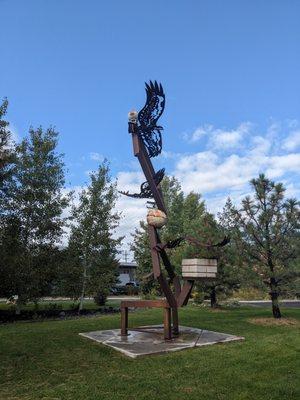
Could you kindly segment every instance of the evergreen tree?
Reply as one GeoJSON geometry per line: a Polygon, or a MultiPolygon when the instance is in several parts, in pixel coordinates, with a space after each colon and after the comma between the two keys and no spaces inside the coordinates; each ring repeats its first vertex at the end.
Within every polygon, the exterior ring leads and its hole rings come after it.
{"type": "MultiPolygon", "coordinates": [[[[162,190],[168,213],[168,222],[166,226],[160,230],[161,240],[165,242],[181,237],[194,237],[204,244],[209,241],[213,243],[222,240],[224,236],[224,230],[218,225],[213,216],[206,211],[204,202],[199,194],[191,192],[185,196],[178,181],[174,178],[165,177],[162,183],[162,190]]],[[[219,259],[219,263],[217,279],[213,281],[208,281],[198,285],[198,289],[207,293],[211,298],[211,304],[215,307],[217,300],[217,294],[221,294],[228,295],[239,286],[239,280],[236,266],[229,263],[232,258],[229,251],[224,249],[216,249],[208,251],[206,248],[197,249],[186,240],[178,247],[171,250],[167,250],[171,262],[177,273],[181,276],[181,264],[183,258],[206,257],[215,257],[219,259]]],[[[137,271],[138,277],[141,281],[142,292],[147,293],[158,286],[153,279],[143,279],[143,277],[152,277],[152,266],[147,226],[145,222],[141,221],[140,226],[133,235],[132,249],[134,253],[134,257],[138,265],[137,271]]]]}
{"type": "Polygon", "coordinates": [[[223,223],[231,232],[232,237],[235,242],[240,255],[247,263],[251,263],[253,269],[268,287],[270,296],[272,303],[272,310],[274,318],[280,318],[281,314],[279,306],[278,298],[284,285],[298,272],[291,268],[291,263],[297,256],[297,250],[299,247],[299,235],[300,219],[299,202],[295,199],[285,199],[284,195],[285,189],[281,183],[276,183],[266,178],[262,173],[257,179],[250,180],[251,186],[254,193],[252,197],[248,196],[244,198],[239,209],[228,203],[226,212],[223,216],[223,223]]]}
{"type": "Polygon", "coordinates": [[[195,231],[197,239],[205,246],[197,248],[194,246],[190,245],[188,251],[187,258],[214,258],[218,260],[218,266],[216,278],[212,280],[207,280],[196,282],[196,287],[206,295],[209,296],[211,307],[215,308],[218,304],[218,296],[226,297],[232,294],[233,291],[240,287],[240,259],[235,257],[235,253],[233,248],[229,243],[224,247],[205,247],[206,244],[215,244],[221,242],[225,235],[227,234],[216,220],[212,214],[206,213],[203,217],[201,222],[200,229],[195,231]]]}
{"type": "MultiPolygon", "coordinates": [[[[160,230],[160,234],[162,242],[166,242],[192,233],[201,223],[202,218],[205,212],[205,206],[201,196],[192,192],[185,196],[177,179],[173,177],[165,177],[161,184],[164,199],[168,214],[168,224],[160,230]]],[[[132,249],[134,253],[134,257],[138,265],[137,272],[140,279],[152,273],[152,266],[147,226],[145,222],[140,222],[140,228],[135,231],[133,238],[132,249]]],[[[181,263],[182,257],[190,246],[186,243],[182,243],[182,245],[174,249],[168,251],[170,260],[177,273],[181,275],[181,263]]],[[[146,279],[144,282],[142,279],[142,289],[146,292],[153,288],[159,288],[155,281],[146,279]]]]}
{"type": "Polygon", "coordinates": [[[79,311],[82,310],[85,295],[92,295],[96,298],[102,297],[102,303],[104,302],[111,286],[116,282],[118,271],[117,250],[122,238],[113,238],[113,234],[118,225],[120,217],[119,213],[115,212],[114,208],[117,197],[117,193],[116,184],[111,182],[108,165],[106,161],[100,165],[98,171],[90,175],[91,182],[87,188],[81,192],[78,205],[73,207],[72,213],[73,223],[70,236],[68,250],[69,267],[65,281],[68,291],[74,297],[80,297],[80,304],[79,311]],[[74,285],[74,277],[76,281],[74,285]]]}
{"type": "MultiPolygon", "coordinates": [[[[165,176],[161,184],[162,191],[166,208],[168,212],[168,223],[160,232],[162,241],[167,241],[183,235],[183,210],[184,196],[179,183],[174,177],[169,177],[165,176]]],[[[140,221],[140,227],[134,231],[131,249],[134,254],[134,258],[137,263],[137,277],[140,282],[141,289],[145,294],[151,292],[151,290],[159,291],[159,286],[152,276],[152,264],[147,224],[143,221],[140,221]]],[[[171,255],[172,259],[171,260],[177,270],[179,267],[178,262],[176,265],[176,256],[173,257],[176,253],[175,249],[171,255]]]]}

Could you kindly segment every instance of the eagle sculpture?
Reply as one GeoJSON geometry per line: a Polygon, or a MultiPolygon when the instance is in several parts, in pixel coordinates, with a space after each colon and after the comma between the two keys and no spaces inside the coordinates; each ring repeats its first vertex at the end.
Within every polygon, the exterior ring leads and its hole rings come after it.
{"type": "Polygon", "coordinates": [[[146,87],[146,104],[138,114],[138,131],[141,138],[146,148],[148,154],[150,158],[156,156],[161,153],[162,147],[162,139],[161,132],[163,129],[162,127],[157,125],[157,122],[164,110],[165,104],[165,95],[161,84],[158,84],[156,80],[154,83],[151,80],[149,84],[145,83],[146,87]]]}

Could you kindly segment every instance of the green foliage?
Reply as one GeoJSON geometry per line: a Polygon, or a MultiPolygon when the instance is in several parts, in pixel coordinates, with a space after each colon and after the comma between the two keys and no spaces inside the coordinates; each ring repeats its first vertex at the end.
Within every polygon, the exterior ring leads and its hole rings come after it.
{"type": "Polygon", "coordinates": [[[9,298],[14,295],[18,295],[18,305],[31,300],[36,300],[40,297],[50,292],[55,272],[56,261],[59,253],[58,244],[63,232],[66,219],[61,216],[69,201],[69,197],[63,195],[64,181],[64,167],[62,156],[56,152],[58,134],[51,127],[45,131],[41,128],[35,130],[31,128],[29,132],[29,138],[25,138],[15,149],[15,160],[9,190],[6,194],[6,203],[2,204],[1,225],[1,240],[0,283],[0,289],[1,295],[9,298]]]}
{"type": "Polygon", "coordinates": [[[237,250],[246,265],[250,265],[262,282],[269,287],[274,317],[280,318],[280,312],[278,302],[278,297],[290,281],[299,275],[299,263],[293,265],[292,262],[299,257],[299,239],[300,217],[299,202],[295,199],[285,199],[285,189],[281,183],[276,183],[268,179],[262,174],[256,179],[251,180],[253,195],[245,197],[240,208],[235,208],[229,199],[221,216],[221,222],[225,230],[231,234],[237,250]]]}
{"type": "MultiPolygon", "coordinates": [[[[4,118],[6,114],[8,105],[7,99],[4,99],[0,107],[0,207],[2,202],[6,201],[6,194],[9,189],[9,185],[11,178],[12,170],[12,166],[14,159],[14,149],[8,122],[4,118]]],[[[1,206],[0,210],[2,210],[1,206]]]]}
{"type": "Polygon", "coordinates": [[[194,291],[193,296],[193,302],[198,305],[203,304],[205,298],[204,293],[204,291],[202,290],[198,291],[194,291]]]}
{"type": "Polygon", "coordinates": [[[148,234],[147,225],[144,221],[140,221],[140,229],[135,229],[135,231],[132,235],[133,239],[131,246],[131,250],[133,251],[134,257],[137,264],[136,276],[139,282],[142,293],[147,293],[152,289],[155,282],[151,274],[152,270],[152,266],[150,248],[150,244],[148,234]]]}
{"type": "MultiPolygon", "coordinates": [[[[179,182],[174,178],[167,178],[163,183],[163,190],[164,198],[168,199],[168,195],[172,198],[166,201],[168,213],[168,223],[161,232],[162,241],[165,242],[172,240],[178,237],[193,236],[197,235],[200,228],[201,228],[203,219],[206,214],[204,201],[202,200],[200,195],[193,192],[185,195],[181,189],[179,182]],[[168,190],[169,185],[173,190],[168,190]]],[[[182,242],[182,244],[178,247],[169,251],[170,260],[176,271],[181,276],[181,264],[182,258],[186,257],[196,250],[186,242],[182,242]]]]}
{"type": "Polygon", "coordinates": [[[262,290],[252,287],[248,287],[244,288],[241,288],[234,293],[234,299],[241,300],[268,300],[269,296],[266,290],[262,290]]]}
{"type": "MultiPolygon", "coordinates": [[[[183,221],[184,199],[184,195],[181,189],[179,182],[174,178],[165,177],[162,182],[162,190],[168,214],[168,224],[162,229],[160,233],[163,241],[167,241],[183,235],[183,221]]],[[[155,291],[158,295],[160,292],[160,287],[156,280],[154,280],[152,273],[152,264],[150,250],[150,245],[148,235],[147,225],[144,221],[140,221],[140,229],[136,229],[133,235],[133,242],[131,248],[134,254],[134,258],[138,265],[137,272],[137,276],[140,282],[141,289],[142,293],[146,294],[155,291]]],[[[175,268],[178,270],[180,269],[180,263],[175,249],[171,255],[171,260],[175,268]]]]}
{"type": "Polygon", "coordinates": [[[118,263],[116,257],[118,253],[117,248],[122,238],[113,238],[113,234],[119,222],[120,216],[118,213],[113,211],[117,195],[116,183],[111,183],[108,165],[106,161],[99,166],[98,170],[90,175],[91,181],[87,188],[80,193],[78,205],[73,206],[72,211],[72,225],[68,248],[66,253],[67,261],[64,276],[64,291],[74,297],[81,297],[80,310],[82,307],[84,295],[91,295],[97,298],[101,295],[105,297],[108,293],[110,287],[116,282],[118,263]]]}
{"type": "MultiPolygon", "coordinates": [[[[163,243],[178,237],[194,237],[204,245],[217,242],[223,239],[224,235],[224,230],[216,221],[213,216],[206,211],[204,202],[200,195],[192,192],[186,195],[182,192],[179,182],[174,178],[165,177],[162,183],[162,190],[168,214],[168,223],[160,232],[163,243]]],[[[239,264],[233,262],[232,250],[214,248],[214,250],[208,250],[204,247],[198,248],[186,241],[176,248],[168,251],[170,260],[173,266],[179,275],[181,274],[181,266],[182,258],[193,258],[197,257],[214,258],[219,258],[219,269],[216,280],[204,284],[198,285],[198,290],[210,295],[213,290],[216,295],[222,294],[227,296],[231,294],[233,290],[237,288],[239,284],[239,264]]],[[[133,236],[133,240],[132,249],[134,253],[134,257],[138,265],[138,277],[141,282],[141,289],[144,294],[154,292],[159,293],[159,284],[153,279],[150,249],[150,245],[148,237],[147,226],[144,222],[140,222],[140,229],[136,230],[133,236]]]]}
{"type": "MultiPolygon", "coordinates": [[[[194,237],[203,245],[217,242],[223,239],[224,235],[224,229],[217,223],[212,214],[209,214],[205,209],[205,205],[200,195],[192,192],[185,196],[181,189],[179,182],[174,178],[170,178],[166,177],[162,183],[162,189],[168,213],[168,223],[160,232],[163,243],[178,237],[194,237]]],[[[239,269],[233,262],[232,251],[221,249],[208,250],[204,247],[198,248],[186,241],[178,247],[169,251],[169,256],[172,264],[179,275],[181,274],[181,263],[183,258],[193,258],[197,257],[214,258],[219,258],[219,265],[217,279],[213,281],[203,283],[198,285],[198,290],[209,296],[212,292],[217,296],[221,294],[227,296],[231,294],[233,290],[237,288],[239,284],[239,269]]],[[[140,225],[140,230],[136,230],[132,248],[134,252],[135,259],[138,264],[138,272],[140,278],[152,272],[152,267],[150,253],[150,246],[147,231],[147,227],[143,221],[140,225]]],[[[147,293],[155,288],[159,294],[159,286],[153,279],[142,279],[141,284],[143,293],[147,293]]]]}
{"type": "Polygon", "coordinates": [[[99,289],[94,297],[94,299],[95,303],[99,306],[104,306],[106,302],[108,294],[109,294],[109,290],[105,287],[106,288],[99,289]]]}

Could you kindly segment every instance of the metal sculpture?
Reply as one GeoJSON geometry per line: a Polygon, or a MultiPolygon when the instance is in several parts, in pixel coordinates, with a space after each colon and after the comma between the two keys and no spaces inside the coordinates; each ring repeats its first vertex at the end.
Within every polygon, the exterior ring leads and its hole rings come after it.
{"type": "MultiPolygon", "coordinates": [[[[140,193],[136,194],[137,193],[131,194],[127,191],[120,191],[118,192],[129,197],[136,198],[153,198],[153,195],[149,184],[147,180],[141,184],[141,186],[140,193]]],[[[153,178],[157,186],[159,185],[163,178],[164,177],[165,169],[163,168],[156,172],[153,178]]]]}
{"type": "Polygon", "coordinates": [[[153,84],[150,80],[149,86],[146,82],[146,103],[142,110],[138,114],[138,131],[140,136],[147,151],[149,157],[155,157],[161,153],[162,147],[162,138],[161,133],[162,127],[156,125],[157,122],[164,110],[165,104],[165,95],[162,86],[155,81],[153,84]]]}
{"type": "MultiPolygon", "coordinates": [[[[150,159],[160,154],[162,149],[162,140],[161,131],[164,129],[156,123],[164,111],[165,103],[165,95],[162,86],[155,81],[146,85],[146,103],[142,110],[138,113],[134,111],[129,113],[129,125],[128,130],[132,137],[134,154],[138,159],[145,176],[146,180],[141,186],[141,190],[139,194],[131,194],[128,192],[120,192],[125,195],[136,198],[150,198],[154,200],[150,203],[153,208],[154,204],[162,212],[167,213],[160,185],[164,175],[164,169],[155,172],[154,168],[150,159]]],[[[150,275],[154,277],[159,282],[161,289],[165,296],[166,300],[132,301],[121,302],[121,334],[125,336],[128,330],[128,307],[160,307],[164,308],[164,335],[165,339],[170,339],[179,334],[178,311],[178,307],[186,305],[193,287],[195,279],[184,279],[184,283],[182,284],[170,261],[166,250],[180,245],[183,240],[188,240],[191,244],[202,245],[197,239],[180,237],[166,243],[162,243],[157,228],[149,224],[148,231],[151,248],[152,267],[153,271],[150,275]],[[164,266],[168,279],[161,268],[161,261],[164,266]]],[[[226,242],[226,237],[222,242],[215,245],[210,244],[210,246],[219,246],[226,242]]]]}

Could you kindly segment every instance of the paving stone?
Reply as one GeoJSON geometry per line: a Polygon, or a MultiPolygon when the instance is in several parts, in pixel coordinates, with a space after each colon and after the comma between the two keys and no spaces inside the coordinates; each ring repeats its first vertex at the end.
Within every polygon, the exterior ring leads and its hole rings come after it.
{"type": "Polygon", "coordinates": [[[177,338],[167,341],[163,338],[163,325],[151,325],[129,330],[127,337],[121,337],[119,329],[98,331],[78,334],[80,335],[110,347],[130,357],[135,358],[141,356],[164,353],[182,350],[189,348],[197,347],[232,341],[243,340],[245,338],[228,334],[194,328],[190,327],[180,326],[180,334],[177,338]]]}

